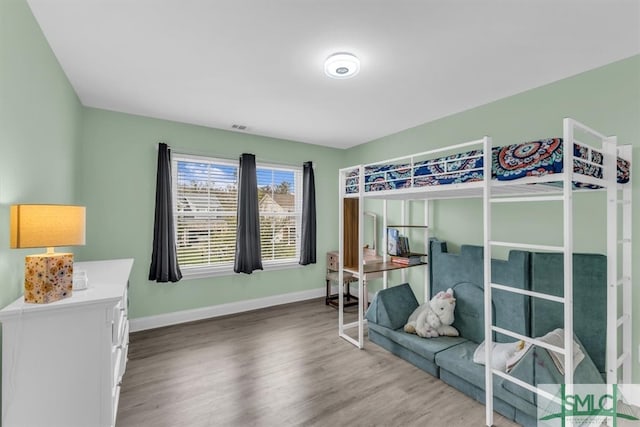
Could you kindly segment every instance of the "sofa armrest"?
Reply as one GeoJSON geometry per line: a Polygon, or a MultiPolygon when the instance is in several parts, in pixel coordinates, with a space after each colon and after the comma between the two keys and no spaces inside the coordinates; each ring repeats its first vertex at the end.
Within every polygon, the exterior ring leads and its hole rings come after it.
{"type": "Polygon", "coordinates": [[[419,305],[417,300],[409,284],[405,283],[400,285],[381,290],[375,296],[367,312],[366,317],[368,321],[391,329],[398,329],[403,327],[411,314],[419,305]]]}

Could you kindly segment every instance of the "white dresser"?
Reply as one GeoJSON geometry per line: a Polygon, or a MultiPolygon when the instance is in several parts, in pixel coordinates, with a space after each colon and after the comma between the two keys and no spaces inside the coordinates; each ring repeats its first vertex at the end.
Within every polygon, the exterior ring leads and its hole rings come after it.
{"type": "Polygon", "coordinates": [[[74,264],[74,271],[83,270],[87,272],[89,288],[85,290],[75,290],[70,298],[43,305],[25,304],[22,297],[0,311],[2,326],[2,427],[56,427],[98,427],[115,425],[121,381],[125,370],[128,348],[127,287],[133,259],[104,261],[80,262],[74,264]]]}

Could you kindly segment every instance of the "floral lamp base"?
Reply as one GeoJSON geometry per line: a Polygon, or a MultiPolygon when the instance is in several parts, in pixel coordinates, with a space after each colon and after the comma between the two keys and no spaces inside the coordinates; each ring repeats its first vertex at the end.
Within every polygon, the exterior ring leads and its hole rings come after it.
{"type": "Polygon", "coordinates": [[[44,304],[60,300],[72,296],[73,254],[69,253],[49,253],[29,256],[25,257],[25,283],[24,298],[25,302],[30,303],[44,304]]]}

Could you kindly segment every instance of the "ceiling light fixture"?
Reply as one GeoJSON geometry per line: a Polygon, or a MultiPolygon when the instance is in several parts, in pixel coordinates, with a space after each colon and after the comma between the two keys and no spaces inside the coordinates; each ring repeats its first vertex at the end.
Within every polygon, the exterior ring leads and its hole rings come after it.
{"type": "Polygon", "coordinates": [[[355,55],[348,53],[335,53],[327,58],[324,65],[324,69],[327,76],[336,79],[347,79],[353,77],[359,73],[360,67],[360,61],[355,55]]]}

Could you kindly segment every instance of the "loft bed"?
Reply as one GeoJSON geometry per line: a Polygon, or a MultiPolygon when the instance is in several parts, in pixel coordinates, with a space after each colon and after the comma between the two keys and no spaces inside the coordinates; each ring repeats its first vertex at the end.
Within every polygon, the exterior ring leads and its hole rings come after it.
{"type": "MultiPolygon", "coordinates": [[[[491,282],[491,254],[494,247],[564,253],[564,295],[573,295],[573,192],[606,191],[607,277],[607,383],[631,383],[631,150],[631,146],[618,146],[616,137],[606,136],[572,119],[563,120],[563,136],[493,147],[489,137],[469,142],[378,162],[344,168],[339,171],[340,216],[339,229],[340,250],[339,275],[345,270],[343,237],[345,230],[342,214],[345,199],[358,198],[361,218],[364,199],[383,199],[383,227],[387,228],[387,200],[402,200],[401,216],[405,218],[405,201],[424,200],[424,229],[429,229],[429,200],[469,198],[483,198],[484,259],[486,419],[487,426],[493,425],[493,376],[498,375],[530,391],[543,395],[544,391],[491,369],[492,336],[495,332],[539,346],[539,340],[523,336],[493,325],[492,312],[492,289],[518,293],[523,291],[491,282]],[[491,238],[491,206],[496,203],[525,203],[557,200],[562,206],[563,245],[558,246],[496,241],[491,238]],[[622,316],[618,306],[618,287],[622,287],[622,316]],[[620,327],[622,340],[620,356],[618,349],[618,334],[620,327]],[[572,164],[573,168],[564,168],[564,164],[572,164]],[[578,140],[577,134],[589,141],[578,140]],[[619,240],[619,221],[622,236],[619,240]]],[[[536,292],[525,292],[528,297],[554,300],[564,304],[564,342],[565,384],[573,383],[573,312],[573,299],[555,298],[536,292]]],[[[358,320],[345,325],[343,303],[339,303],[339,336],[361,349],[364,345],[364,298],[359,299],[358,320]],[[347,334],[346,330],[358,327],[357,340],[347,334]]],[[[363,293],[367,272],[360,252],[358,265],[347,268],[359,279],[359,296],[363,293]]],[[[424,300],[429,298],[429,274],[424,266],[424,300]]],[[[358,247],[363,248],[363,228],[358,225],[358,247]]],[[[383,277],[383,288],[389,286],[386,272],[383,277]]],[[[424,232],[425,249],[428,241],[428,232],[424,232]]],[[[338,281],[340,295],[343,281],[341,276],[338,281]]],[[[384,262],[388,264],[389,256],[384,254],[384,262]]],[[[386,248],[385,232],[382,246],[386,248]]]]}

